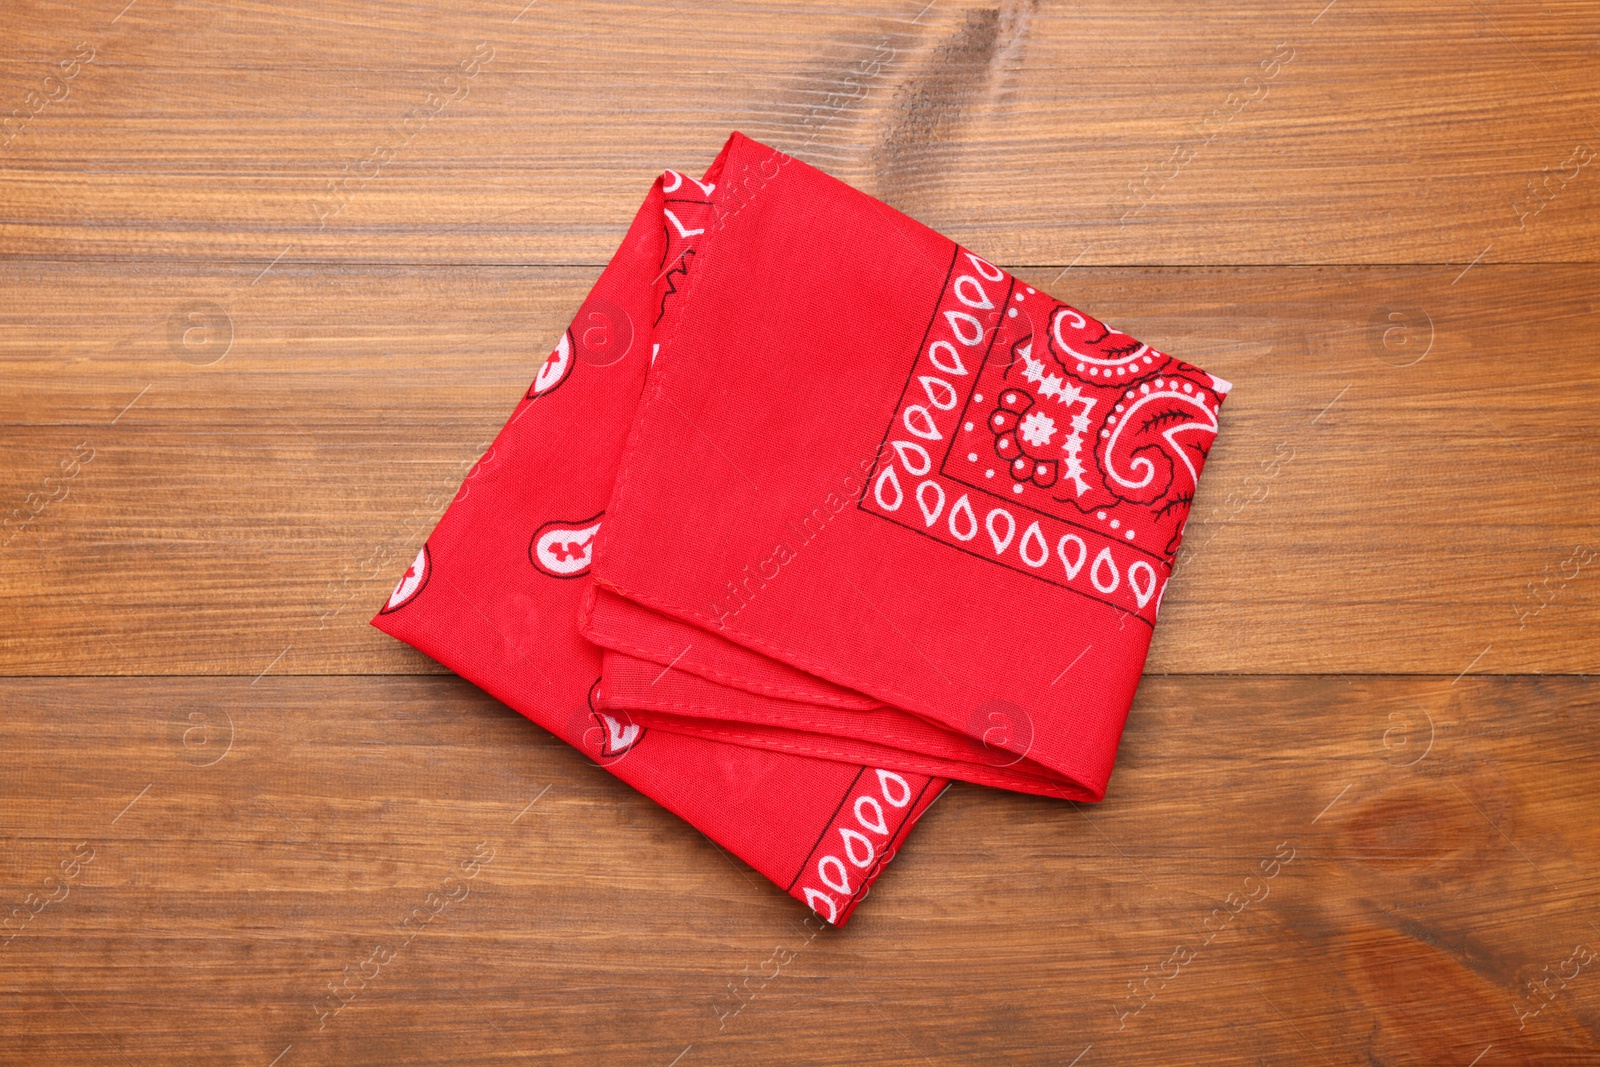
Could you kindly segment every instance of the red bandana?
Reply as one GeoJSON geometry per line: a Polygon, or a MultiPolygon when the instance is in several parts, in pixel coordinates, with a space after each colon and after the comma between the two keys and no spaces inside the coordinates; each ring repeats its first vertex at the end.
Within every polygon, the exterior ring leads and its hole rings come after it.
{"type": "Polygon", "coordinates": [[[1103,795],[1187,513],[1228,385],[1038,292],[916,222],[794,159],[735,134],[700,182],[670,171],[658,180],[615,256],[499,437],[474,470],[374,624],[427,653],[563,738],[712,837],[829,920],[841,926],[948,778],[1088,801],[1103,795]]]}

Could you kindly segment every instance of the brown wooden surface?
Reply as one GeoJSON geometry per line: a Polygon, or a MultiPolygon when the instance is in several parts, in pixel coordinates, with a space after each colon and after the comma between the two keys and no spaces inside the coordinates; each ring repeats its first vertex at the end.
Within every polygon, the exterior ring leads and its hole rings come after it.
{"type": "Polygon", "coordinates": [[[116,0],[107,4],[19,3],[0,13],[0,294],[0,687],[5,772],[0,797],[0,1063],[30,1064],[614,1063],[625,1064],[1495,1064],[1600,1062],[1600,739],[1600,501],[1600,385],[1596,375],[1600,9],[1582,2],[1332,3],[1211,8],[1154,0],[1066,5],[554,3],[228,5],[116,0]],[[734,127],[831,170],[1063,297],[1236,382],[1107,802],[1083,807],[957,785],[933,809],[847,930],[810,936],[794,903],[698,834],[495,702],[365,624],[605,262],[655,172],[703,167],[734,127]],[[490,854],[470,892],[420,929],[336,1016],[325,994],[466,858],[490,854]],[[395,130],[461,60],[493,51],[464,94],[408,137],[395,130]]]}

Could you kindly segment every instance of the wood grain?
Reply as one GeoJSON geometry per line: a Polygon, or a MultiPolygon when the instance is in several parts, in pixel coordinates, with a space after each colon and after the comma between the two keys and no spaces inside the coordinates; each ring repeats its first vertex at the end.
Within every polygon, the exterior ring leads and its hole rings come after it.
{"type": "MultiPolygon", "coordinates": [[[[331,267],[281,263],[258,281],[247,272],[180,270],[156,261],[140,276],[78,264],[12,264],[0,272],[29,302],[12,310],[1,352],[11,370],[0,418],[18,434],[0,489],[14,511],[9,531],[0,521],[0,600],[20,625],[0,640],[0,668],[9,673],[255,673],[291,645],[280,667],[288,673],[426,671],[428,662],[365,625],[475,460],[488,445],[597,272],[590,268],[331,267]],[[27,500],[81,443],[95,456],[31,522],[27,500]],[[210,344],[173,345],[167,320],[199,313],[210,344]]],[[[1600,469],[1592,436],[1594,390],[1578,355],[1597,327],[1594,267],[1479,267],[1468,272],[1414,267],[1022,270],[1023,277],[1237,383],[1194,510],[1150,665],[1152,671],[1457,673],[1591,672],[1600,667],[1600,469]]]]}
{"type": "Polygon", "coordinates": [[[270,260],[284,249],[322,261],[600,263],[610,254],[609,228],[632,216],[642,189],[664,165],[702,168],[734,127],[832,171],[999,262],[1113,264],[1433,262],[1465,264],[1491,244],[1483,262],[1594,261],[1599,159],[1542,192],[1551,205],[1523,225],[1515,206],[1581,143],[1595,149],[1600,84],[1592,74],[1600,15],[1578,0],[1549,3],[1340,3],[1207,9],[1203,18],[1159,0],[1062,6],[1010,2],[997,6],[787,3],[545,5],[420,3],[384,11],[310,0],[235,11],[143,0],[117,18],[117,1],[94,8],[45,2],[12,16],[28,57],[0,82],[0,100],[19,101],[81,42],[96,56],[5,150],[3,237],[15,254],[50,258],[169,255],[270,260]],[[440,93],[439,81],[482,43],[493,55],[475,76],[440,93]],[[411,109],[428,105],[434,117],[397,129],[411,109]]]}
{"type": "Polygon", "coordinates": [[[1068,1062],[1090,1044],[1099,1062],[1258,1062],[1329,1062],[1465,1063],[1491,1042],[1505,1062],[1588,1063],[1600,1008],[1588,969],[1562,988],[1542,969],[1599,940],[1588,903],[1600,889],[1600,829],[1592,819],[1593,684],[1577,679],[1487,679],[1149,678],[1139,698],[1109,800],[1085,807],[958,785],[939,801],[847,931],[811,935],[786,897],[677,820],[500,705],[453,678],[25,679],[0,684],[9,720],[5,902],[21,903],[82,843],[95,853],[64,897],[23,923],[5,946],[0,1053],[17,1064],[77,1056],[96,1062],[264,1064],[292,1045],[283,1061],[645,1063],[745,1063],[1068,1062]],[[486,861],[469,892],[408,940],[395,926],[481,845],[486,861]],[[377,943],[395,958],[351,984],[344,1009],[330,1013],[325,984],[368,959],[377,943]],[[1543,978],[1552,996],[1527,999],[1526,982],[1543,978]]]}
{"type": "Polygon", "coordinates": [[[1196,8],[1160,0],[1079,3],[429,2],[402,5],[23,0],[0,12],[0,475],[0,1063],[313,1065],[326,1063],[885,1064],[1581,1064],[1600,1058],[1596,684],[1600,655],[1600,448],[1596,374],[1600,9],[1577,0],[1344,0],[1196,8]],[[812,933],[791,900],[699,834],[508,710],[365,624],[598,275],[656,172],[703,167],[734,128],[817,164],[1125,330],[1235,382],[1106,803],[1084,807],[957,785],[939,800],[847,930],[812,933]],[[415,910],[470,866],[470,892],[421,923],[415,910]]]}

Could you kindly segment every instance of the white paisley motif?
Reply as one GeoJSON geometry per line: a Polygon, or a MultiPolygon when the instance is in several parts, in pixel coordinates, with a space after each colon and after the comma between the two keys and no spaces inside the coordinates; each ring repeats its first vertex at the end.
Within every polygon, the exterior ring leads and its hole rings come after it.
{"type": "Polygon", "coordinates": [[[1037,384],[1039,396],[1079,409],[1071,418],[1071,428],[1063,442],[1064,467],[1061,476],[1073,483],[1076,494],[1081,497],[1091,488],[1084,478],[1085,472],[1081,453],[1084,437],[1090,426],[1091,418],[1097,402],[1072,383],[1055,374],[1047,374],[1045,364],[1031,357],[1032,343],[1015,350],[1024,362],[1023,376],[1027,381],[1037,384]]]}
{"type": "Polygon", "coordinates": [[[1164,387],[1152,389],[1131,402],[1112,432],[1105,451],[1105,468],[1112,481],[1128,490],[1138,490],[1149,486],[1156,473],[1155,463],[1145,456],[1135,455],[1130,461],[1127,476],[1116,470],[1114,462],[1121,436],[1128,427],[1137,421],[1136,417],[1141,409],[1154,402],[1175,400],[1194,407],[1201,421],[1184,422],[1161,432],[1173,455],[1182,461],[1189,474],[1192,485],[1198,482],[1198,474],[1184,449],[1174,438],[1180,433],[1200,431],[1215,435],[1218,428],[1216,413],[1198,395],[1164,387]]]}
{"type": "Polygon", "coordinates": [[[1072,328],[1080,330],[1087,327],[1088,321],[1082,314],[1070,307],[1060,307],[1054,314],[1051,325],[1053,339],[1060,350],[1078,361],[1076,369],[1082,371],[1085,367],[1094,368],[1090,373],[1097,376],[1102,370],[1109,379],[1113,368],[1120,374],[1125,374],[1128,369],[1141,362],[1149,365],[1152,361],[1149,347],[1108,326],[1104,327],[1108,333],[1101,343],[1106,343],[1113,337],[1123,337],[1138,347],[1130,353],[1116,358],[1108,358],[1076,350],[1063,339],[1060,326],[1066,320],[1072,328]]]}

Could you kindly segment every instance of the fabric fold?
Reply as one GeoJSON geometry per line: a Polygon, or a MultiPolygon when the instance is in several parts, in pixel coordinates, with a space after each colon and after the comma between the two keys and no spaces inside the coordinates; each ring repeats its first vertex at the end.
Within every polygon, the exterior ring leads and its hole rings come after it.
{"type": "Polygon", "coordinates": [[[618,250],[489,451],[485,453],[373,624],[452,668],[696,826],[828,921],[842,926],[949,779],[1086,802],[1103,798],[1228,383],[1048,296],[914,220],[789,156],[734,133],[701,180],[668,170],[657,180],[618,250]]]}
{"type": "Polygon", "coordinates": [[[656,347],[670,333],[676,310],[713,222],[709,200],[726,152],[700,182],[670,170],[656,181],[619,249],[489,449],[472,470],[372,624],[435,659],[584,753],[589,759],[689,822],[829,922],[842,927],[947,782],[932,776],[777,751],[656,729],[595,706],[603,653],[576,629],[580,603],[592,585],[589,570],[593,538],[604,516],[625,438],[656,347]]]}
{"type": "Polygon", "coordinates": [[[1230,384],[1044,294],[910,218],[799,161],[735,134],[711,203],[715,225],[636,413],[595,555],[596,587],[580,622],[585,636],[608,649],[598,701],[669,729],[774,750],[819,753],[1087,802],[1103,798],[1187,516],[1230,384]]]}

